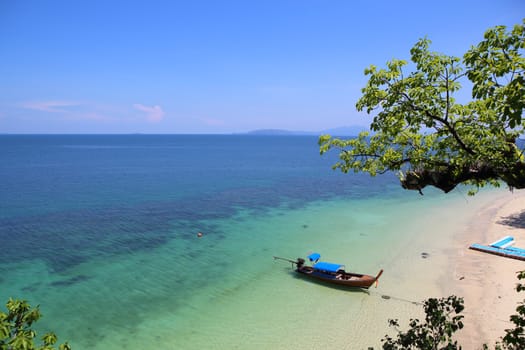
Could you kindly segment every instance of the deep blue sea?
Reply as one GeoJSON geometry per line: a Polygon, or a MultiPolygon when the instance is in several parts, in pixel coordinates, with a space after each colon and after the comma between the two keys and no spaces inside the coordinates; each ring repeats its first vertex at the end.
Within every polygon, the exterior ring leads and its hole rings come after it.
{"type": "Polygon", "coordinates": [[[51,271],[62,271],[91,258],[94,249],[100,254],[125,254],[132,250],[148,250],[163,244],[169,239],[192,239],[198,230],[215,235],[228,235],[209,224],[214,220],[232,217],[240,210],[263,211],[280,206],[299,207],[311,202],[335,197],[352,198],[368,197],[399,189],[395,178],[391,176],[377,177],[373,183],[368,175],[344,175],[330,169],[336,156],[319,156],[316,137],[254,136],[109,135],[43,135],[11,136],[0,136],[0,195],[0,232],[6,254],[0,255],[0,263],[39,259],[45,261],[51,271]]]}
{"type": "MultiPolygon", "coordinates": [[[[291,276],[287,265],[282,266],[272,261],[273,254],[295,258],[311,249],[320,249],[336,258],[362,262],[360,267],[372,273],[395,256],[391,249],[394,240],[384,228],[397,226],[391,221],[402,216],[406,205],[419,206],[419,194],[402,191],[393,173],[373,178],[366,174],[343,174],[330,168],[337,159],[336,153],[320,156],[316,136],[193,135],[0,135],[0,301],[12,297],[27,299],[31,304],[40,305],[44,316],[39,327],[53,330],[77,349],[232,349],[299,348],[301,344],[283,324],[290,325],[309,312],[303,304],[294,305],[294,300],[311,300],[305,296],[289,300],[292,294],[303,295],[305,283],[291,276]],[[369,244],[379,244],[375,256],[365,251],[369,244]]],[[[341,292],[314,285],[316,293],[328,293],[338,299],[341,292]]],[[[363,294],[352,293],[356,305],[363,306],[363,294]]],[[[319,346],[322,340],[308,337],[305,342],[319,346]]]]}

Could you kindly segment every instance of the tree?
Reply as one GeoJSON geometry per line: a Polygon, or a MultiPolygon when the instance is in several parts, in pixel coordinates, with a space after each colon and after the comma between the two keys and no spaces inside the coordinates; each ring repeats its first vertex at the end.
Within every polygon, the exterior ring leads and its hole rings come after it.
{"type": "MultiPolygon", "coordinates": [[[[455,296],[450,296],[446,298],[437,299],[433,298],[428,299],[424,302],[425,320],[423,323],[417,319],[411,319],[409,324],[410,328],[407,332],[398,331],[397,337],[393,338],[387,335],[382,339],[383,343],[383,349],[388,350],[416,349],[423,350],[432,350],[445,349],[450,350],[462,348],[452,338],[454,333],[463,327],[461,311],[463,311],[464,307],[463,299],[455,296]]],[[[399,328],[398,320],[389,320],[390,327],[399,328]]]]}
{"type": "Polygon", "coordinates": [[[369,172],[372,176],[390,171],[398,171],[402,188],[421,191],[426,185],[434,186],[447,193],[461,183],[470,184],[478,188],[488,184],[498,186],[501,180],[511,188],[525,189],[525,160],[523,147],[518,146],[516,141],[525,130],[525,119],[522,114],[525,104],[525,21],[508,32],[505,26],[498,26],[488,30],[484,36],[484,40],[466,52],[463,59],[429,51],[430,39],[420,39],[410,51],[414,70],[405,76],[407,61],[394,59],[386,64],[386,68],[380,69],[372,65],[364,71],[369,78],[356,105],[357,110],[375,114],[369,129],[374,133],[362,132],[355,138],[346,140],[324,135],[319,138],[321,155],[334,148],[339,150],[339,161],[332,167],[342,171],[369,172]],[[456,100],[463,83],[471,87],[472,100],[466,103],[460,103],[456,100]]]}
{"type": "MultiPolygon", "coordinates": [[[[518,313],[510,316],[510,321],[514,324],[514,328],[505,330],[505,335],[502,339],[501,343],[496,344],[496,350],[504,349],[513,350],[525,349],[525,300],[517,304],[516,312],[518,313]]],[[[516,287],[517,292],[525,291],[525,284],[519,282],[516,287]]],[[[518,274],[518,279],[521,280],[525,279],[525,271],[519,271],[518,274]]]]}
{"type": "MultiPolygon", "coordinates": [[[[0,312],[0,350],[55,350],[54,345],[57,341],[57,336],[53,333],[47,333],[42,338],[43,345],[35,345],[36,332],[29,327],[41,317],[41,314],[38,307],[33,308],[24,300],[16,300],[11,299],[6,303],[7,313],[0,312]]],[[[58,350],[72,350],[67,342],[59,345],[58,350]]]]}
{"type": "MultiPolygon", "coordinates": [[[[464,304],[463,299],[455,296],[450,296],[446,298],[437,299],[433,298],[427,299],[424,303],[425,318],[424,323],[417,319],[411,319],[409,323],[409,328],[405,333],[399,330],[399,323],[397,319],[389,320],[389,325],[397,330],[397,335],[395,338],[387,335],[382,339],[383,344],[382,349],[387,350],[415,349],[424,350],[456,350],[461,348],[457,341],[453,340],[453,336],[456,331],[463,328],[463,316],[459,314],[464,310],[464,304]]],[[[510,316],[510,321],[514,324],[514,328],[505,330],[505,335],[501,338],[501,342],[495,343],[495,350],[520,350],[525,349],[525,300],[517,304],[516,314],[510,316]]],[[[525,284],[519,282],[516,287],[517,292],[525,291],[525,284]]],[[[525,279],[525,271],[521,271],[517,273],[519,281],[525,279]]],[[[488,346],[484,344],[483,349],[487,350],[488,346]]]]}

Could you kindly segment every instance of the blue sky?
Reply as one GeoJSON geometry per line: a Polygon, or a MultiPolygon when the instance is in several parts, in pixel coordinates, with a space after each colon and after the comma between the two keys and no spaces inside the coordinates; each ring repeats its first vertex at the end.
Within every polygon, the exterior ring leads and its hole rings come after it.
{"type": "Polygon", "coordinates": [[[392,58],[409,59],[409,50],[419,38],[426,36],[432,40],[432,50],[460,56],[472,45],[480,41],[485,30],[499,24],[510,26],[520,23],[525,14],[525,2],[519,0],[479,1],[361,1],[357,0],[175,1],[76,1],[0,0],[0,133],[229,133],[268,128],[313,131],[348,125],[368,125],[371,117],[356,111],[355,104],[366,81],[362,71],[371,64],[382,66],[392,58]]]}

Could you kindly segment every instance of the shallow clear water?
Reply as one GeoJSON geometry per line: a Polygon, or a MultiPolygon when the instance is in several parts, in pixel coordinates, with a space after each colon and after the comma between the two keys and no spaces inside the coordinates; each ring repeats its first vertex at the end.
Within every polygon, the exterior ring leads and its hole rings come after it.
{"type": "MultiPolygon", "coordinates": [[[[319,156],[315,137],[298,137],[123,135],[20,136],[0,135],[0,239],[2,243],[0,259],[0,300],[16,297],[40,305],[44,316],[38,327],[55,331],[61,340],[69,340],[76,349],[236,349],[290,349],[355,348],[344,339],[353,338],[363,347],[376,344],[383,335],[387,318],[380,309],[415,313],[419,309],[409,300],[422,300],[425,289],[436,290],[431,283],[420,291],[407,284],[396,287],[406,300],[386,305],[378,292],[344,291],[305,281],[292,274],[289,264],[271,259],[275,255],[295,259],[315,250],[328,260],[344,263],[349,270],[373,274],[385,267],[385,292],[395,290],[391,285],[393,278],[408,279],[388,268],[403,263],[403,248],[415,244],[411,251],[418,251],[417,237],[425,222],[425,214],[457,202],[458,196],[446,198],[430,190],[426,197],[401,190],[394,175],[371,178],[367,175],[341,174],[330,169],[336,155],[319,156]]],[[[422,262],[416,255],[408,263],[422,262]]]]}

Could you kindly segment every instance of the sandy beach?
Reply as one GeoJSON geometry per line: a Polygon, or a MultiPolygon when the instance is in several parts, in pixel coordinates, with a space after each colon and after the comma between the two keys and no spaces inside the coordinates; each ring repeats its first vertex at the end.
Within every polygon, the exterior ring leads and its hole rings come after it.
{"type": "Polygon", "coordinates": [[[494,343],[504,335],[504,329],[513,328],[513,324],[509,320],[509,316],[515,313],[517,303],[525,298],[525,293],[518,294],[514,289],[518,281],[516,272],[525,269],[525,262],[466,249],[472,243],[488,244],[508,235],[513,236],[516,242],[515,247],[525,248],[525,190],[512,192],[499,192],[490,196],[490,200],[484,203],[471,222],[457,238],[455,252],[451,252],[454,275],[453,289],[455,294],[464,297],[465,303],[464,319],[465,327],[456,337],[465,349],[481,349],[484,342],[492,349],[494,343]]]}

